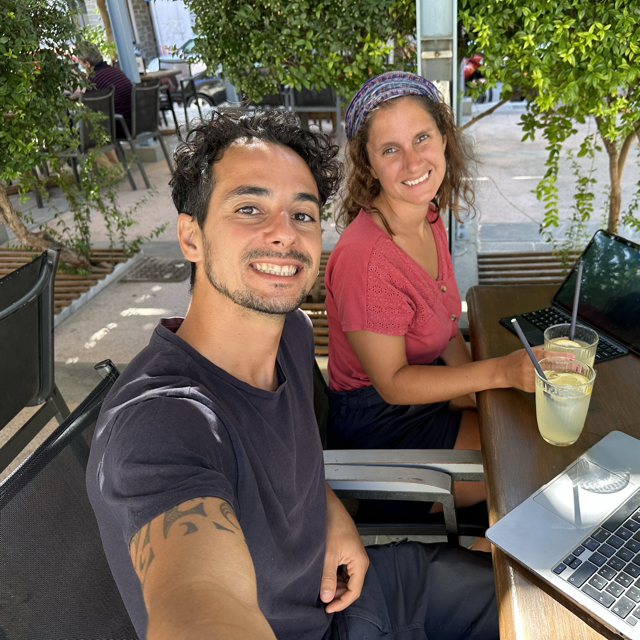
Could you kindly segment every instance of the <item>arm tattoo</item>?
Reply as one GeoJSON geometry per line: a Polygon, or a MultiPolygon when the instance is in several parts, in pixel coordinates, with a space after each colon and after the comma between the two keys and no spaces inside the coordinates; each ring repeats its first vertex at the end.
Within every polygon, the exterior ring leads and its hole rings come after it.
{"type": "Polygon", "coordinates": [[[225,524],[229,525],[234,528],[230,528],[215,521],[211,521],[217,530],[226,531],[234,534],[241,529],[240,528],[237,523],[237,519],[232,508],[228,503],[223,501],[220,505],[219,510],[225,520],[225,524]]]}
{"type": "Polygon", "coordinates": [[[220,512],[223,516],[228,522],[232,526],[237,530],[239,530],[239,526],[232,521],[230,515],[237,523],[237,519],[233,510],[231,506],[226,502],[222,502],[219,508],[220,512]]]}
{"type": "Polygon", "coordinates": [[[151,523],[148,523],[143,529],[145,529],[144,540],[140,548],[140,540],[142,536],[142,529],[139,530],[132,539],[133,550],[132,555],[133,564],[141,584],[143,591],[147,575],[150,566],[155,557],[153,549],[151,545],[150,534],[151,523]]]}
{"type": "MultiPolygon", "coordinates": [[[[177,506],[170,509],[165,512],[163,522],[163,531],[164,537],[166,540],[170,527],[179,519],[191,515],[198,515],[206,517],[207,515],[204,509],[204,503],[202,501],[193,508],[182,511],[181,512],[177,506]]],[[[198,529],[194,522],[190,522],[180,523],[186,526],[186,530],[183,535],[188,535],[197,531],[198,529]]]]}

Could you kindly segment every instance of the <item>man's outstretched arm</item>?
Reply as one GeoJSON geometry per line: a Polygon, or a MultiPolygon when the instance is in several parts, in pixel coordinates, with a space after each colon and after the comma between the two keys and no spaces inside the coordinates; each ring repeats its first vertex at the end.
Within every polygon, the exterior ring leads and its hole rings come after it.
{"type": "Polygon", "coordinates": [[[147,640],[211,640],[215,639],[234,640],[275,640],[275,636],[258,606],[255,570],[242,532],[231,506],[220,498],[206,497],[186,501],[158,516],[142,527],[133,537],[130,544],[131,559],[141,584],[149,621],[147,640]]]}

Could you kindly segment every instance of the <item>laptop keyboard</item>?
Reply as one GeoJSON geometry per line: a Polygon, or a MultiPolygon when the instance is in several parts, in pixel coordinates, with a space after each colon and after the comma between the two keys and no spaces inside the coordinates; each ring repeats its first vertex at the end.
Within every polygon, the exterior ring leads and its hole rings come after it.
{"type": "Polygon", "coordinates": [[[551,570],[601,605],[612,612],[632,627],[640,623],[640,491],[637,491],[596,530],[556,566],[551,570]]]}
{"type": "MultiPolygon", "coordinates": [[[[552,325],[570,322],[570,318],[553,308],[549,308],[521,314],[522,316],[542,331],[552,325]]],[[[600,334],[599,335],[599,340],[594,362],[597,363],[624,355],[628,352],[626,349],[621,349],[600,334]]]]}

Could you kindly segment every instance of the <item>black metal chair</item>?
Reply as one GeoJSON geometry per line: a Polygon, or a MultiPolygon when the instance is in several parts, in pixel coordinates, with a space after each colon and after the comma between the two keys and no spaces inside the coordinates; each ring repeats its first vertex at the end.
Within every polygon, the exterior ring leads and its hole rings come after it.
{"type": "Polygon", "coordinates": [[[166,115],[167,111],[171,113],[173,119],[175,130],[177,131],[179,127],[174,107],[174,100],[172,94],[175,90],[171,84],[161,82],[159,88],[159,108],[160,114],[163,118],[165,126],[168,126],[168,121],[166,115]]]}
{"type": "Polygon", "coordinates": [[[136,144],[149,139],[158,139],[171,173],[175,173],[162,136],[159,130],[159,81],[141,85],[134,84],[132,88],[132,127],[130,131],[123,116],[116,114],[116,120],[120,122],[137,163],[144,181],[147,188],[151,186],[142,162],[137,155],[136,144]]]}
{"type": "MultiPolygon", "coordinates": [[[[79,120],[80,145],[78,152],[80,156],[87,154],[90,149],[96,148],[98,152],[103,153],[114,149],[121,163],[126,167],[126,162],[123,150],[116,136],[115,112],[114,99],[115,87],[111,86],[107,89],[87,92],[80,97],[80,101],[90,109],[103,114],[104,117],[100,123],[104,129],[110,142],[106,145],[102,145],[102,132],[99,127],[83,118],[79,120]]],[[[75,177],[78,182],[77,162],[78,154],[71,154],[75,177]]],[[[128,167],[126,171],[129,182],[133,190],[138,189],[128,167]]]]}
{"type": "Polygon", "coordinates": [[[74,639],[99,639],[138,640],[113,578],[104,553],[97,523],[86,492],[85,475],[91,440],[102,402],[119,374],[109,360],[95,366],[103,379],[89,395],[23,464],[0,483],[0,638],[15,640],[74,639]]]}
{"type": "Polygon", "coordinates": [[[26,407],[42,405],[40,409],[19,428],[0,450],[0,473],[4,470],[51,419],[56,418],[60,424],[69,414],[69,410],[54,381],[54,344],[53,335],[54,283],[59,254],[58,250],[48,249],[30,263],[17,269],[0,280],[0,386],[2,397],[0,404],[0,430],[4,428],[26,407]]]}
{"type": "Polygon", "coordinates": [[[332,120],[338,146],[341,142],[341,115],[340,98],[336,96],[334,89],[328,86],[327,88],[319,90],[304,89],[300,90],[294,89],[288,89],[287,94],[287,106],[295,113],[299,114],[303,127],[308,128],[308,123],[309,117],[315,117],[319,119],[326,115],[330,116],[332,120]]]}
{"type": "Polygon", "coordinates": [[[180,99],[181,99],[185,116],[185,123],[188,132],[190,129],[190,124],[187,110],[190,103],[194,104],[198,111],[201,122],[203,118],[200,102],[198,99],[198,95],[196,85],[196,81],[204,76],[205,72],[180,79],[180,99]]]}

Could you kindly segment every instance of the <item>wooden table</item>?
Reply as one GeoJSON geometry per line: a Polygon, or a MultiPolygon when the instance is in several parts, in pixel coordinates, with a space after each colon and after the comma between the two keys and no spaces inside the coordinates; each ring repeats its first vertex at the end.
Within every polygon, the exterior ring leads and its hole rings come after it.
{"type": "Polygon", "coordinates": [[[176,77],[182,73],[182,69],[170,68],[165,69],[161,69],[157,71],[146,72],[145,74],[140,74],[140,81],[145,82],[157,79],[176,77]]]}
{"type": "MultiPolygon", "coordinates": [[[[596,365],[597,375],[584,431],[576,443],[567,447],[557,447],[547,444],[540,436],[536,425],[534,395],[511,389],[490,390],[477,395],[481,440],[485,469],[490,523],[495,523],[540,487],[562,471],[581,454],[612,430],[619,430],[640,439],[640,358],[629,355],[596,365]]],[[[602,638],[619,638],[561,594],[534,576],[530,572],[495,548],[493,552],[501,636],[505,640],[591,640],[602,638]]],[[[501,317],[547,307],[557,287],[545,285],[522,285],[518,286],[475,286],[467,294],[471,346],[475,360],[504,355],[522,346],[518,338],[497,323],[501,317]]]]}

